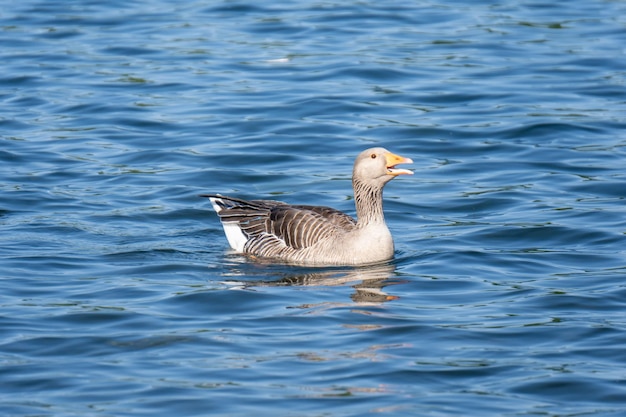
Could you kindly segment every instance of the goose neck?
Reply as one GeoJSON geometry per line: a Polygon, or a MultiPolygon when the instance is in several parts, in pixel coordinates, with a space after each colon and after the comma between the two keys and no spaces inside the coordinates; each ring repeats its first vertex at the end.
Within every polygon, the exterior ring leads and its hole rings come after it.
{"type": "Polygon", "coordinates": [[[382,187],[377,186],[366,183],[355,178],[353,182],[355,206],[356,206],[357,224],[362,226],[374,223],[384,223],[383,204],[383,191],[382,187]]]}

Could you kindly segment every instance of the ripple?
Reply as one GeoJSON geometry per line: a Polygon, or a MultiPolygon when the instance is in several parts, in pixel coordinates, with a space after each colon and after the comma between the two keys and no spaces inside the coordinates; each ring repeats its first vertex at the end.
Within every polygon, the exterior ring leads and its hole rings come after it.
{"type": "Polygon", "coordinates": [[[4,337],[0,343],[6,415],[201,415],[207,410],[226,415],[287,415],[292,409],[303,415],[463,415],[470,409],[481,415],[584,414],[599,416],[619,415],[623,408],[624,319],[624,142],[623,3],[601,1],[541,4],[489,3],[469,6],[431,1],[417,6],[399,2],[246,4],[235,2],[140,3],[58,4],[26,0],[0,17],[2,48],[0,160],[0,255],[3,265],[0,316],[4,337]],[[304,268],[273,264],[231,253],[215,215],[200,194],[209,192],[331,206],[354,214],[350,178],[354,155],[370,146],[383,146],[414,159],[415,176],[394,180],[385,190],[386,219],[396,242],[396,258],[388,264],[359,268],[304,268]]]}

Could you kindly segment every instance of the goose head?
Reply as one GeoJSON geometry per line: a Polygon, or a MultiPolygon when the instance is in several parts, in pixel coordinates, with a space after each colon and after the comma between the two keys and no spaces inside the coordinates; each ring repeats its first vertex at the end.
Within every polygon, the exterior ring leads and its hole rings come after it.
{"type": "Polygon", "coordinates": [[[365,150],[358,155],[355,161],[353,171],[353,179],[373,186],[381,187],[394,178],[399,175],[413,175],[412,171],[406,169],[396,168],[396,165],[414,163],[411,159],[394,154],[382,147],[376,147],[365,150]]]}

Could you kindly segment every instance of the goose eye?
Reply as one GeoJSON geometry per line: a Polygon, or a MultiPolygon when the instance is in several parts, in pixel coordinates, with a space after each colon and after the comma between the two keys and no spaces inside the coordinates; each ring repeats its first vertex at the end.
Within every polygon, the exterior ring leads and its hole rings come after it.
{"type": "Polygon", "coordinates": [[[376,159],[377,155],[374,153],[369,156],[373,159],[376,159]]]}

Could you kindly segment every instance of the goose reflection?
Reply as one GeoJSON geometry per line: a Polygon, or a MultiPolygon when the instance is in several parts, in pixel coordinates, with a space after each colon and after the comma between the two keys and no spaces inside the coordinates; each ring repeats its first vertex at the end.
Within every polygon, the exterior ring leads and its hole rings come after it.
{"type": "MultiPolygon", "coordinates": [[[[387,286],[402,283],[398,280],[393,280],[395,273],[395,265],[388,263],[369,266],[338,268],[323,268],[302,269],[297,272],[283,269],[272,271],[263,270],[265,276],[278,276],[278,279],[249,280],[243,281],[235,280],[224,280],[224,284],[235,285],[239,288],[244,289],[259,287],[304,286],[339,286],[354,283],[352,287],[355,291],[350,297],[355,303],[364,304],[377,304],[394,300],[400,297],[389,294],[383,290],[387,286]]],[[[250,276],[252,271],[239,271],[231,270],[228,275],[235,276],[250,276]]],[[[260,270],[256,269],[253,274],[259,274],[260,270]]],[[[263,268],[263,264],[257,264],[257,267],[263,268]]]]}

